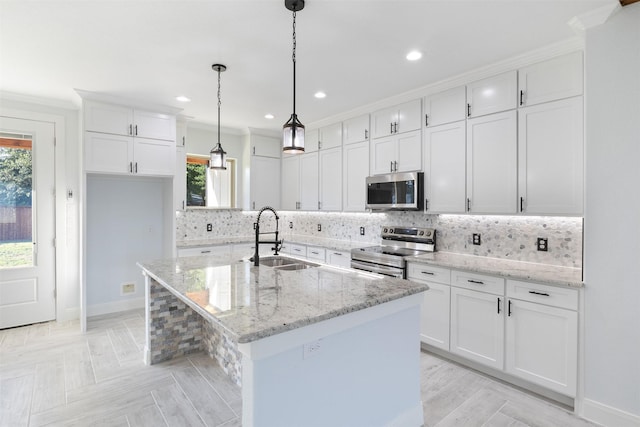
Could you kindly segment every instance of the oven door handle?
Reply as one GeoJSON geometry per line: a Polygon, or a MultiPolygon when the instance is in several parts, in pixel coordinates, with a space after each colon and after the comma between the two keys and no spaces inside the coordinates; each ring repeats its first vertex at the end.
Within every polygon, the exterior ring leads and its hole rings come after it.
{"type": "Polygon", "coordinates": [[[391,267],[387,267],[379,265],[375,265],[361,262],[351,259],[351,268],[380,274],[393,277],[399,278],[403,278],[403,273],[402,269],[391,267]]]}

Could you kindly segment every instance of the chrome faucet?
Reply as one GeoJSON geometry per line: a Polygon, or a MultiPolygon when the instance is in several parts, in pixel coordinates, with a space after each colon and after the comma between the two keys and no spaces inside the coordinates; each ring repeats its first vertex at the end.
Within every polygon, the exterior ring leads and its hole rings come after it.
{"type": "Polygon", "coordinates": [[[276,245],[272,248],[274,251],[274,255],[278,255],[278,253],[282,245],[283,240],[278,240],[278,225],[279,217],[276,211],[272,207],[266,206],[259,211],[257,219],[255,225],[255,252],[253,258],[254,266],[259,266],[259,244],[272,244],[276,245]],[[270,232],[260,233],[260,220],[261,216],[264,211],[270,211],[274,214],[276,221],[276,228],[275,232],[270,232]],[[274,233],[276,238],[272,241],[259,241],[259,234],[273,234],[274,233]]]}

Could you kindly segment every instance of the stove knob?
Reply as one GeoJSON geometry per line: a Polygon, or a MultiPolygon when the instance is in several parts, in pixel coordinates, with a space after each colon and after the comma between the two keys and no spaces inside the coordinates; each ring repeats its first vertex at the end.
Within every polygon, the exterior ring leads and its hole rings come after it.
{"type": "Polygon", "coordinates": [[[427,231],[426,235],[428,236],[426,237],[431,236],[432,231],[431,233],[431,231],[427,231]]]}
{"type": "Polygon", "coordinates": [[[388,229],[386,228],[384,228],[383,231],[383,233],[387,233],[388,229]]]}
{"type": "Polygon", "coordinates": [[[394,230],[393,229],[389,229],[389,233],[392,234],[393,234],[394,230]]]}
{"type": "Polygon", "coordinates": [[[420,231],[419,234],[421,236],[425,235],[424,234],[424,231],[420,231]]]}

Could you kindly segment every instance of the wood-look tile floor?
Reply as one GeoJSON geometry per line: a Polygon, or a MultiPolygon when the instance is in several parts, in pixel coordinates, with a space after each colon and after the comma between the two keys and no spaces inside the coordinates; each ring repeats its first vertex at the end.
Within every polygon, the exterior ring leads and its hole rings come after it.
{"type": "MultiPolygon", "coordinates": [[[[141,362],[144,339],[144,311],[133,311],[89,319],[87,334],[80,334],[78,322],[61,323],[51,322],[0,331],[0,426],[14,427],[23,426],[218,426],[235,427],[241,425],[241,390],[228,379],[214,361],[202,353],[148,367],[141,362]]],[[[423,352],[421,356],[422,395],[424,403],[425,426],[509,426],[580,427],[593,425],[552,404],[455,364],[423,352]]]]}

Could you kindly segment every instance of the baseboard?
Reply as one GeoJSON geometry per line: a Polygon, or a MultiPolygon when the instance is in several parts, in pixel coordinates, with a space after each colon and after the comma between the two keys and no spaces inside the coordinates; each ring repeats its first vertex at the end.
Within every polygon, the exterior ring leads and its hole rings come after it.
{"type": "Polygon", "coordinates": [[[640,427],[640,416],[632,414],[590,399],[585,399],[582,403],[582,417],[598,424],[605,426],[628,427],[640,427]]]}
{"type": "Polygon", "coordinates": [[[424,425],[424,418],[422,400],[413,407],[394,418],[386,427],[397,427],[414,426],[418,427],[424,425]]]}
{"type": "Polygon", "coordinates": [[[87,308],[87,317],[89,317],[113,313],[135,309],[144,308],[145,306],[145,297],[137,298],[126,299],[122,301],[118,301],[100,304],[88,305],[87,308]]]}

